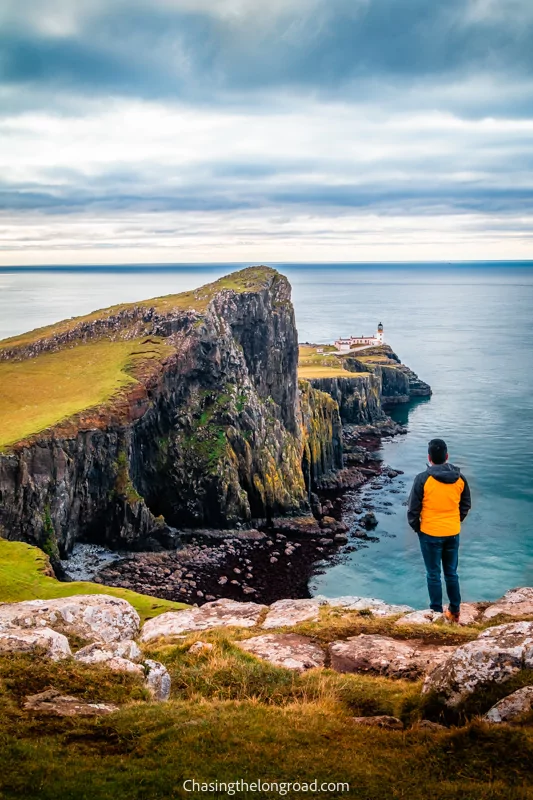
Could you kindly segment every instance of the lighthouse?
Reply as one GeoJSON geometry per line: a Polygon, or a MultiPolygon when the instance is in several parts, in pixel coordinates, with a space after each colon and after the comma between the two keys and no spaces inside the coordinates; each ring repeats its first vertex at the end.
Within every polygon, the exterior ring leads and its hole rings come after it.
{"type": "Polygon", "coordinates": [[[378,325],[377,331],[377,335],[376,337],[380,345],[384,343],[384,328],[382,323],[380,322],[378,325]]]}

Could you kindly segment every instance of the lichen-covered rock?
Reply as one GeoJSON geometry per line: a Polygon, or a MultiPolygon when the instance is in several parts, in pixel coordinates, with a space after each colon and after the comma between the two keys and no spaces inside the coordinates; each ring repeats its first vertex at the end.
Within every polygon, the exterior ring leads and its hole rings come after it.
{"type": "Polygon", "coordinates": [[[70,597],[47,600],[34,600],[0,605],[0,630],[15,627],[21,628],[58,627],[62,632],[74,634],[93,642],[114,642],[133,639],[139,633],[140,617],[132,605],[125,600],[104,594],[93,595],[74,595],[70,597]]]}
{"type": "Polygon", "coordinates": [[[386,715],[376,715],[378,716],[360,717],[352,717],[352,722],[358,725],[370,727],[376,727],[388,730],[403,730],[404,726],[401,720],[395,717],[386,715]]]}
{"type": "Polygon", "coordinates": [[[295,625],[303,621],[318,620],[319,616],[320,603],[315,599],[282,599],[271,604],[269,611],[262,625],[263,628],[272,628],[295,625]]]}
{"type": "Polygon", "coordinates": [[[301,672],[311,668],[324,666],[325,656],[323,650],[308,637],[293,633],[286,634],[264,634],[241,641],[235,641],[234,645],[277,666],[301,672]]]}
{"type": "Polygon", "coordinates": [[[313,598],[331,607],[340,607],[347,610],[370,611],[374,616],[381,617],[394,616],[398,614],[403,614],[413,611],[412,607],[405,605],[399,605],[389,604],[377,598],[367,598],[356,596],[341,596],[334,598],[328,598],[322,595],[313,598]]]}
{"type": "Polygon", "coordinates": [[[103,662],[99,662],[107,668],[117,672],[124,672],[138,675],[144,678],[145,672],[142,665],[131,661],[128,659],[121,657],[113,657],[103,662]]]}
{"type": "Polygon", "coordinates": [[[166,612],[153,619],[147,621],[143,626],[140,637],[142,642],[149,642],[161,637],[168,637],[188,631],[201,630],[218,627],[238,626],[243,627],[252,627],[257,624],[262,612],[269,607],[251,602],[241,602],[224,598],[208,602],[202,606],[173,612],[166,612]]]}
{"type": "Polygon", "coordinates": [[[78,650],[74,657],[79,662],[90,664],[102,663],[114,658],[122,658],[131,661],[138,661],[141,657],[141,651],[137,644],[132,640],[124,640],[126,641],[112,643],[108,644],[94,643],[78,650]]]}
{"type": "Polygon", "coordinates": [[[483,616],[483,620],[489,620],[501,614],[513,617],[518,617],[533,616],[533,587],[522,587],[509,590],[498,600],[484,611],[483,616]]]}
{"type": "Polygon", "coordinates": [[[144,665],[146,672],[145,684],[154,700],[161,702],[167,701],[170,697],[171,685],[171,680],[169,672],[164,665],[159,662],[148,659],[144,661],[144,665]]]}
{"type": "Polygon", "coordinates": [[[118,706],[112,704],[102,703],[87,703],[75,697],[67,695],[62,695],[58,690],[50,689],[35,695],[27,696],[24,705],[24,709],[31,712],[41,714],[64,717],[81,716],[104,716],[119,710],[118,706]]]}
{"type": "Polygon", "coordinates": [[[423,686],[423,693],[435,692],[441,696],[447,705],[455,707],[484,684],[505,682],[522,669],[533,668],[533,622],[517,622],[502,625],[487,629],[475,640],[459,647],[431,673],[427,676],[423,686]]]}
{"type": "Polygon", "coordinates": [[[0,653],[19,652],[30,652],[41,651],[50,659],[56,661],[72,656],[67,637],[47,627],[42,627],[36,630],[31,630],[13,627],[8,629],[0,630],[0,653]]]}
{"type": "Polygon", "coordinates": [[[436,612],[430,609],[425,609],[411,612],[405,615],[396,621],[395,624],[399,626],[417,624],[430,624],[443,619],[443,614],[439,612],[436,612]]]}
{"type": "Polygon", "coordinates": [[[329,646],[332,668],[340,672],[378,674],[393,678],[415,679],[428,672],[450,655],[454,647],[427,645],[419,641],[411,640],[399,640],[379,635],[360,634],[342,641],[332,642],[329,646]]]}
{"type": "Polygon", "coordinates": [[[533,708],[533,686],[525,686],[500,700],[484,715],[483,719],[488,722],[493,723],[498,723],[509,722],[517,720],[524,715],[530,712],[533,708]]]}
{"type": "Polygon", "coordinates": [[[189,647],[188,652],[192,654],[198,654],[204,652],[208,652],[213,649],[213,644],[208,642],[200,641],[200,640],[195,642],[189,647]]]}

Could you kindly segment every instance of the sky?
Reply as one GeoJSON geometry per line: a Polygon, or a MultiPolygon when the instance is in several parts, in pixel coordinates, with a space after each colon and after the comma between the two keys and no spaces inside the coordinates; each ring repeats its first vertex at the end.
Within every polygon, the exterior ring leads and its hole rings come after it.
{"type": "Polygon", "coordinates": [[[167,0],[0,0],[0,265],[240,262],[514,259],[533,258],[533,4],[530,0],[167,0]]]}

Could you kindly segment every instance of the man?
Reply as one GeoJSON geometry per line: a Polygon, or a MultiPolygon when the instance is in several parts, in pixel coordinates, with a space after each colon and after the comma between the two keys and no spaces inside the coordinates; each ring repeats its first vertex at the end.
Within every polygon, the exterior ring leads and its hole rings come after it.
{"type": "Polygon", "coordinates": [[[441,566],[444,572],[449,607],[444,613],[445,618],[451,622],[459,623],[461,598],[457,571],[460,528],[471,507],[471,499],[469,487],[459,468],[448,462],[448,452],[446,443],[441,439],[432,439],[428,445],[428,456],[429,464],[426,471],[417,475],[412,488],[408,505],[408,523],[418,535],[427,573],[427,583],[430,600],[430,609],[443,613],[442,599],[441,566]]]}

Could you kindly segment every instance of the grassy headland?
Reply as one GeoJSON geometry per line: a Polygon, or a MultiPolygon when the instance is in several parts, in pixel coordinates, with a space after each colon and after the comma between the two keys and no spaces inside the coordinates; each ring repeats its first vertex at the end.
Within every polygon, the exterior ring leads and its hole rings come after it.
{"type": "Polygon", "coordinates": [[[247,268],[223,277],[219,280],[190,291],[158,297],[138,302],[117,304],[79,317],[74,317],[0,341],[0,349],[10,349],[28,345],[74,330],[83,323],[95,322],[134,308],[153,309],[162,313],[169,312],[175,309],[205,311],[209,303],[217,293],[223,290],[232,290],[239,293],[259,290],[267,286],[271,280],[280,274],[275,270],[265,266],[247,268]]]}

